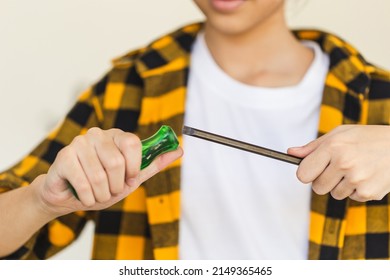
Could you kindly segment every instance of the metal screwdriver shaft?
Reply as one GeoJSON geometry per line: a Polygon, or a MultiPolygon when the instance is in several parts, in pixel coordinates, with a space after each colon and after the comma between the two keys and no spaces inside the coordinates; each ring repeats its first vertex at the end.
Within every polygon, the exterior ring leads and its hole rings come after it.
{"type": "Polygon", "coordinates": [[[289,163],[299,165],[302,159],[288,154],[273,150],[259,146],[229,138],[219,135],[200,130],[191,127],[185,126],[183,128],[183,134],[195,137],[227,146],[243,150],[249,152],[268,157],[289,163]]]}

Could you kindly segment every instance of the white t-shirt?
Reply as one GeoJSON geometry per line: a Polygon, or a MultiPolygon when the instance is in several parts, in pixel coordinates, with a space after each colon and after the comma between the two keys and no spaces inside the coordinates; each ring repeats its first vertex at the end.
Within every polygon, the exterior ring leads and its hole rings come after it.
{"type": "MultiPolygon", "coordinates": [[[[183,145],[185,152],[182,163],[181,192],[181,219],[179,229],[179,254],[181,259],[307,259],[308,243],[308,230],[311,188],[299,182],[296,176],[297,166],[188,136],[184,136],[183,145]]],[[[329,59],[315,42],[302,42],[315,51],[315,58],[303,79],[296,86],[277,88],[255,87],[238,82],[222,71],[213,59],[205,43],[203,34],[199,34],[193,47],[186,105],[185,125],[276,150],[285,152],[288,147],[303,145],[317,137],[319,113],[325,77],[329,67],[329,59]]]]}

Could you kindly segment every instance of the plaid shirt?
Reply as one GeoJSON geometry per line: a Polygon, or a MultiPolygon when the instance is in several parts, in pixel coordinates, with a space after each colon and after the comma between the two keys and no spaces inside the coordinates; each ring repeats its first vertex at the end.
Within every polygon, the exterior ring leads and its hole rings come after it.
{"type": "MultiPolygon", "coordinates": [[[[88,128],[96,126],[103,129],[116,128],[135,133],[142,139],[151,135],[163,124],[169,125],[177,132],[180,141],[183,122],[191,46],[202,24],[193,24],[162,37],[146,47],[132,52],[114,61],[113,67],[106,75],[83,94],[59,127],[18,164],[0,174],[0,192],[26,185],[39,175],[46,172],[60,149],[69,144],[75,136],[85,133],[88,128]]],[[[38,232],[23,246],[7,259],[45,259],[61,250],[77,238],[87,221],[93,219],[96,225],[92,259],[178,259],[178,232],[180,213],[180,159],[162,172],[150,179],[134,192],[122,201],[105,210],[96,212],[76,212],[51,221],[38,232]]],[[[349,44],[333,35],[314,30],[293,31],[300,40],[315,40],[330,57],[330,68],[327,76],[320,113],[319,136],[342,124],[390,124],[390,78],[389,73],[372,66],[349,44]]],[[[388,195],[381,200],[361,203],[347,199],[339,201],[328,195],[319,196],[313,193],[311,201],[309,247],[308,259],[390,259],[390,200],[388,195]]]]}

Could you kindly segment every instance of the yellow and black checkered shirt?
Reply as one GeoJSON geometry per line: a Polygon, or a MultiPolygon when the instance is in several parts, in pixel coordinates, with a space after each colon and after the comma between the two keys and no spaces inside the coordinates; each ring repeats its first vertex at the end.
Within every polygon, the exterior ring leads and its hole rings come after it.
{"type": "MultiPolygon", "coordinates": [[[[178,134],[180,141],[184,113],[191,47],[202,24],[193,24],[180,29],[157,40],[146,47],[132,52],[114,61],[112,69],[98,82],[82,94],[61,125],[54,131],[22,161],[0,175],[0,192],[26,185],[40,174],[46,173],[59,150],[70,143],[75,136],[85,133],[88,128],[96,126],[103,129],[116,128],[135,133],[142,139],[151,135],[164,124],[170,125],[178,134]]],[[[97,212],[77,212],[59,218],[46,225],[8,259],[46,259],[67,246],[77,238],[87,221],[92,219],[96,225],[92,259],[178,259],[178,231],[180,215],[180,159],[164,171],[151,178],[132,194],[108,209],[97,212]]],[[[327,75],[320,115],[319,136],[342,124],[390,124],[390,74],[366,62],[356,49],[336,36],[315,30],[300,30],[293,32],[300,40],[315,40],[330,57],[330,67],[327,75]]],[[[388,195],[381,200],[361,203],[347,199],[339,201],[328,195],[319,196],[313,193],[311,201],[309,245],[309,259],[390,259],[390,200],[388,195]]]]}

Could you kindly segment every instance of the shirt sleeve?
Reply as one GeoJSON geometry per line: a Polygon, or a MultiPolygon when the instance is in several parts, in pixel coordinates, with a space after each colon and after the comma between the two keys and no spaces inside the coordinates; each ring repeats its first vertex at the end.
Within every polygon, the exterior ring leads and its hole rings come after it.
{"type": "MultiPolygon", "coordinates": [[[[74,137],[85,132],[89,128],[95,126],[101,126],[102,119],[99,113],[100,107],[98,98],[94,92],[93,88],[86,91],[81,95],[76,103],[58,127],[53,131],[35,148],[19,162],[4,172],[0,173],[0,193],[28,185],[39,175],[46,173],[60,150],[71,142],[74,137]]],[[[6,257],[6,259],[46,259],[59,251],[74,241],[81,231],[91,214],[79,212],[67,215],[50,222],[38,232],[32,236],[32,238],[18,250],[11,255],[6,257]]]]}
{"type": "MultiPolygon", "coordinates": [[[[123,59],[126,62],[116,61],[112,69],[96,83],[82,94],[58,127],[51,132],[41,143],[19,162],[7,170],[0,173],[0,193],[28,185],[38,176],[47,172],[50,166],[54,161],[58,152],[72,141],[76,136],[84,134],[92,127],[99,127],[103,129],[118,128],[133,133],[136,129],[139,115],[143,83],[133,63],[131,56],[136,55],[136,51],[123,59]]],[[[51,221],[35,234],[18,250],[5,259],[46,259],[58,252],[73,242],[79,235],[87,221],[95,217],[94,212],[75,212],[51,221]]]]}

